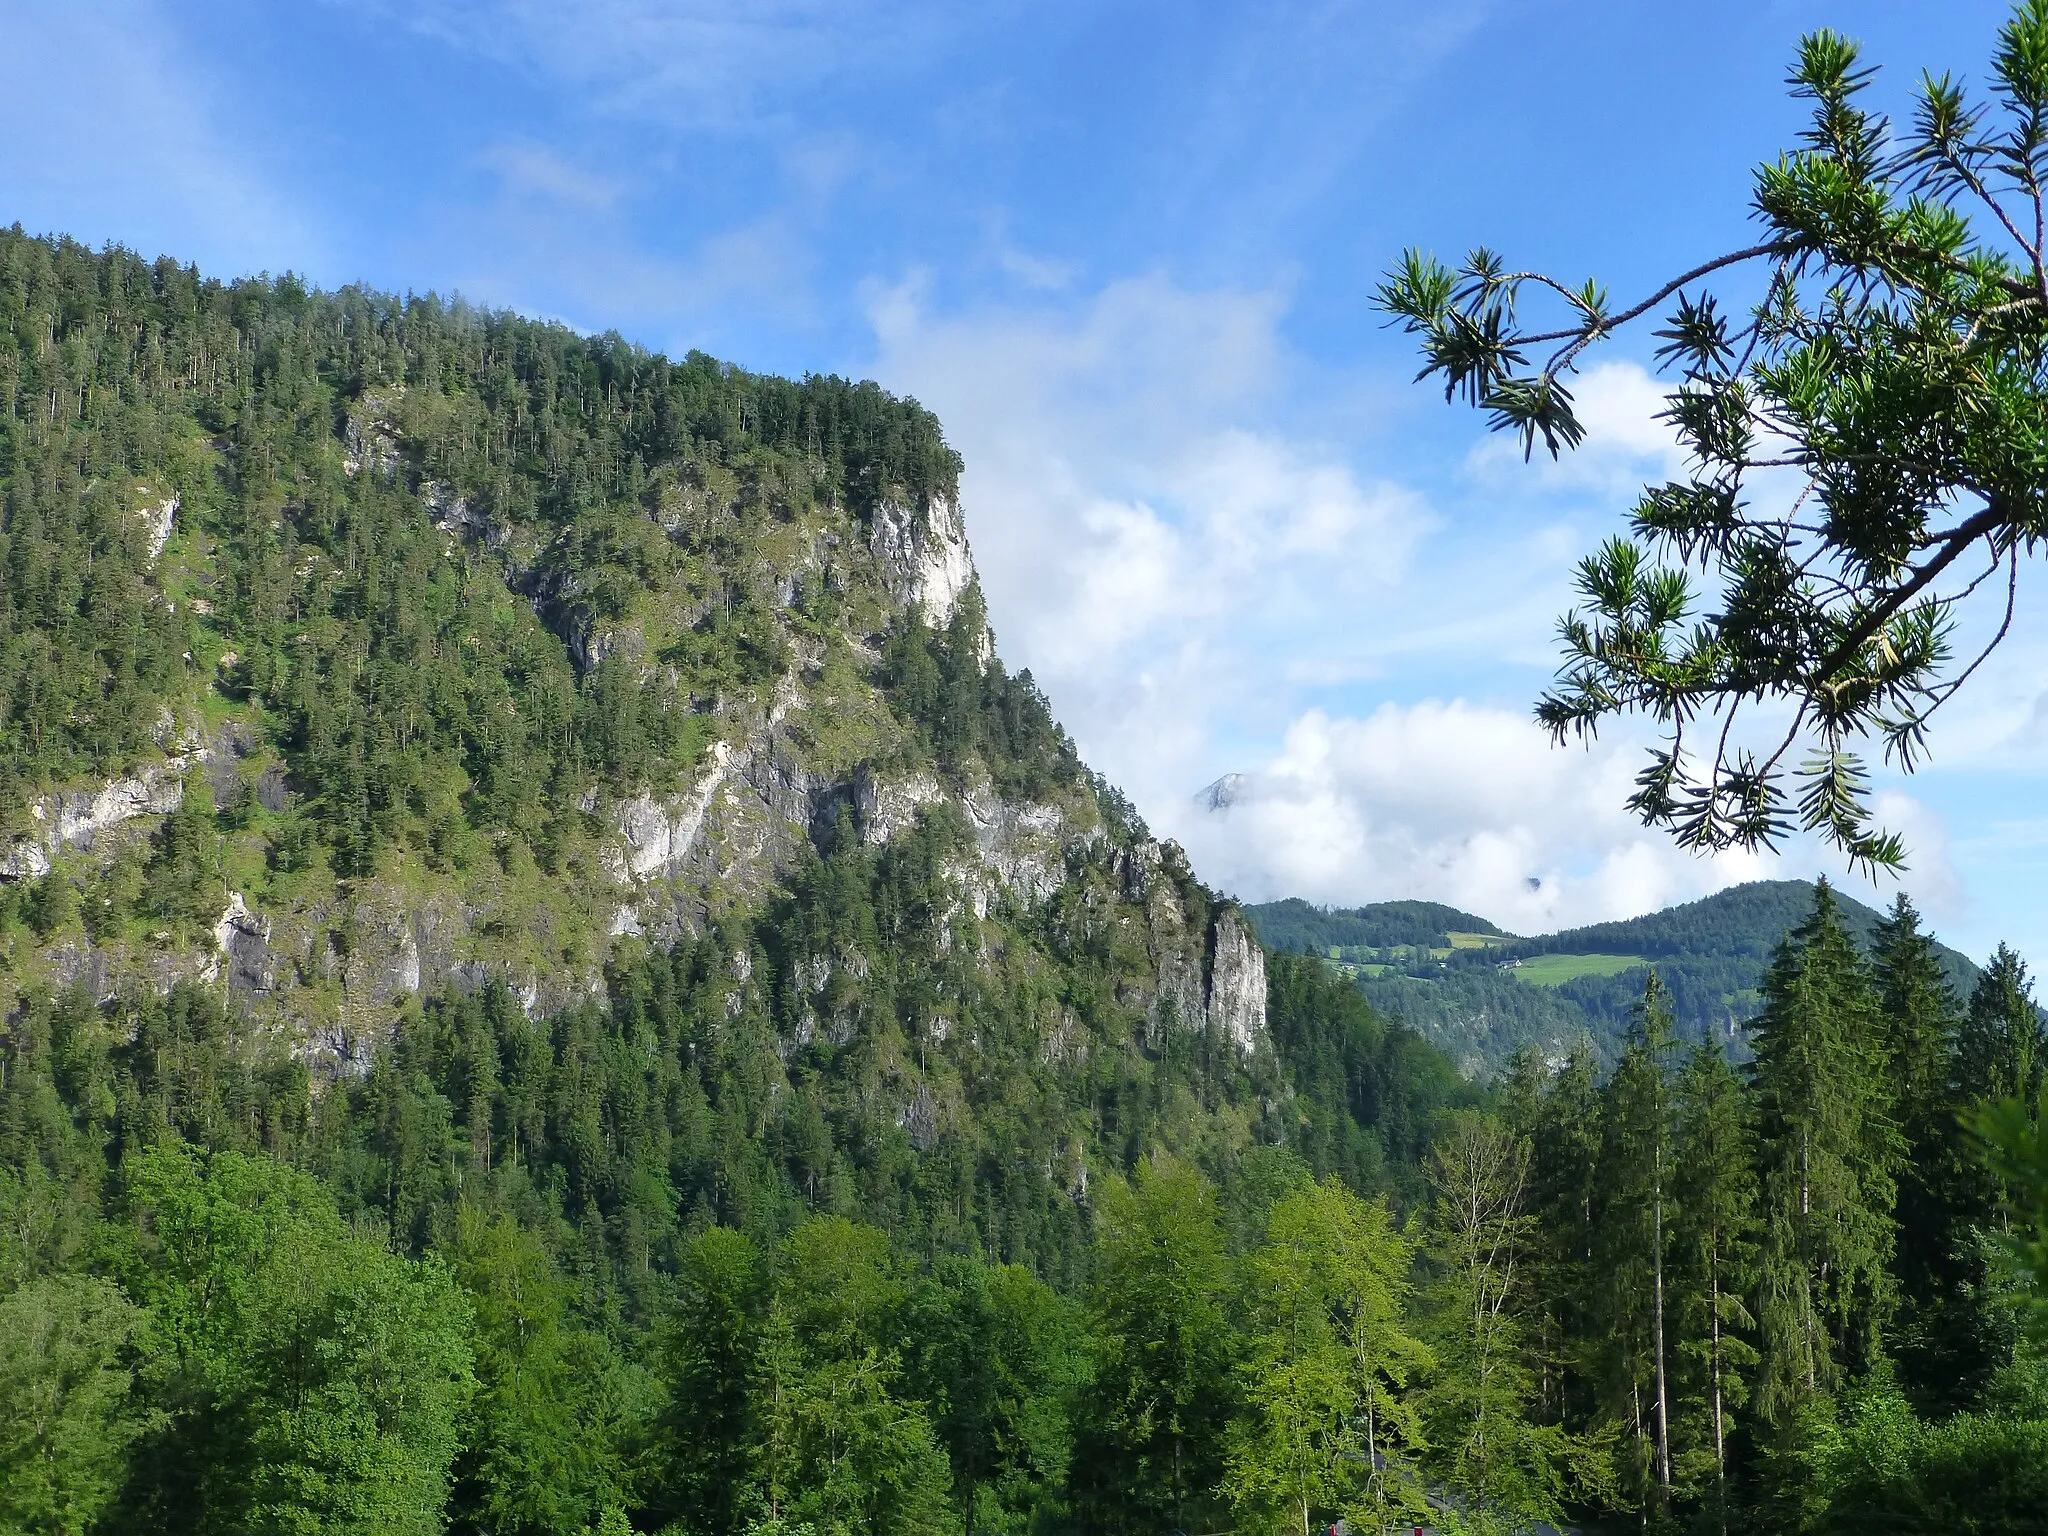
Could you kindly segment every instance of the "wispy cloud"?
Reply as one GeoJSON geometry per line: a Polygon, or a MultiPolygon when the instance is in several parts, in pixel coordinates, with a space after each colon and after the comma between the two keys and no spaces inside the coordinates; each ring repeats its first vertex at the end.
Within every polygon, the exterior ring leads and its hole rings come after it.
{"type": "Polygon", "coordinates": [[[916,72],[976,18],[976,11],[922,0],[883,0],[856,7],[829,0],[755,0],[741,6],[710,0],[340,0],[453,47],[588,92],[594,107],[676,127],[740,130],[789,120],[803,93],[828,79],[866,78],[876,83],[916,72]]]}
{"type": "Polygon", "coordinates": [[[0,94],[0,195],[8,221],[97,243],[115,239],[153,256],[163,251],[230,272],[322,268],[329,249],[319,227],[283,180],[266,174],[263,160],[224,119],[230,91],[208,63],[185,47],[157,7],[139,1],[95,6],[48,6],[17,2],[0,4],[0,34],[6,37],[7,87],[0,94]]]}

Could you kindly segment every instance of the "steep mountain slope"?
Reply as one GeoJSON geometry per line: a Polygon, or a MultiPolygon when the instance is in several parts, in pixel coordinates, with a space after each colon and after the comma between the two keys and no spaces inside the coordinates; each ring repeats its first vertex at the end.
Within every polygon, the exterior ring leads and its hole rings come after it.
{"type": "MultiPolygon", "coordinates": [[[[1778,942],[1810,910],[1814,887],[1805,881],[1752,882],[1645,916],[1530,938],[1506,935],[1481,918],[1428,903],[1400,902],[1327,912],[1295,899],[1248,908],[1263,938],[1274,947],[1320,953],[1348,969],[1373,1005],[1444,1047],[1472,1074],[1488,1075],[1525,1043],[1557,1055],[1585,1037],[1604,1055],[1616,1048],[1653,965],[1673,994],[1680,1030],[1693,1037],[1713,1037],[1741,1053],[1744,1023],[1758,1007],[1757,988],[1778,942]]],[[[1866,943],[1880,914],[1838,892],[1847,926],[1866,943]]],[[[1965,996],[1979,972],[1966,957],[1945,947],[1940,952],[1952,986],[1965,996]]]]}
{"type": "MultiPolygon", "coordinates": [[[[1385,1054],[1419,1116],[1453,1087],[1414,1040],[1315,1005],[1288,1027],[1352,1063],[1333,1085],[1274,1054],[1264,956],[1247,926],[1082,765],[1034,685],[996,658],[957,505],[958,461],[920,406],[833,378],[790,382],[429,299],[309,292],[291,278],[236,282],[0,232],[0,1026],[14,1055],[51,1073],[89,1040],[104,1093],[79,1101],[76,1133],[112,1146],[153,1126],[205,1142],[341,1157],[315,1130],[324,1081],[380,1130],[358,1151],[365,1205],[403,1230],[462,1146],[487,1171],[497,1148],[579,1148],[546,1175],[545,1205],[642,1270],[693,1220],[720,1218],[773,1236],[806,1207],[862,1212],[919,1243],[1059,1262],[1077,1241],[1091,1167],[1171,1146],[1226,1176],[1238,1151],[1310,1125],[1295,1093],[1321,1104],[1317,1165],[1376,1171],[1366,1059],[1385,1054]]],[[[8,1111],[25,1147],[58,1145],[27,1098],[8,1111]]]]}

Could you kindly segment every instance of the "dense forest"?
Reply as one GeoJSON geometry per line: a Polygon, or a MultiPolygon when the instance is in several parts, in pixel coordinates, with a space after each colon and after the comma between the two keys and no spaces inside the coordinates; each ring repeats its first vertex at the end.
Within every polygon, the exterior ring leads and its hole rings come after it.
{"type": "MultiPolygon", "coordinates": [[[[1486,1086],[1315,958],[1249,947],[1237,915],[1078,756],[1028,676],[1004,671],[971,579],[928,610],[922,579],[959,467],[929,413],[862,383],[776,380],[437,300],[242,281],[13,233],[0,243],[0,832],[0,1532],[409,1532],[847,1536],[1359,1530],[1594,1524],[1778,1531],[1871,1529],[1875,1510],[1971,1529],[2038,1529],[2048,1455],[2040,1017],[2020,963],[2003,953],[1962,996],[1906,905],[1865,936],[1824,886],[1771,943],[1747,1064],[1678,1036],[1670,989],[1637,985],[1627,1039],[1605,1057],[1520,1055],[1486,1086]],[[659,824],[664,857],[623,861],[633,815],[659,824]]],[[[1446,910],[1408,904],[1388,942],[1434,936],[1446,910]]]]}
{"type": "MultiPolygon", "coordinates": [[[[1622,1046],[1652,967],[1668,995],[1682,1040],[1714,1040],[1739,1059],[1747,1055],[1746,1025],[1762,1009],[1762,982],[1778,943],[1803,917],[1814,895],[1806,880],[1755,881],[1639,917],[1527,937],[1505,934],[1481,917],[1431,903],[1389,902],[1353,909],[1324,909],[1295,898],[1247,908],[1263,940],[1278,949],[1331,956],[1346,967],[1376,1009],[1410,1026],[1451,1054],[1469,1072],[1493,1076],[1525,1045],[1558,1057],[1588,1041],[1602,1062],[1611,1064],[1622,1046]],[[1549,973],[1527,962],[1543,957],[1586,957],[1590,963],[1549,973]]],[[[1860,943],[1872,943],[1883,915],[1838,892],[1844,924],[1860,943]]],[[[1948,984],[1965,995],[1976,984],[1979,968],[1952,948],[1934,946],[1948,984]]]]}
{"type": "Polygon", "coordinates": [[[302,1064],[241,1034],[213,991],[188,985],[108,1011],[75,994],[44,1000],[11,1022],[0,1118],[5,1230],[0,1515],[16,1530],[846,1531],[1280,1529],[1417,1520],[1493,1529],[1568,1515],[1759,1530],[2036,1529],[2048,1500],[2048,1360],[2041,1356],[2044,1134],[2019,1106],[2039,1093],[2045,1042],[2022,968],[1996,965],[1960,1004],[1903,902],[1864,954],[1826,888],[1772,962],[1752,1067],[1674,1041],[1667,997],[1652,986],[1614,1071],[1523,1059],[1484,1104],[1316,962],[1274,956],[1270,1013],[1297,1127],[1232,1149],[1202,1131],[1232,1113],[1216,1042],[1009,1089],[1021,1123],[866,1145],[825,1084],[773,1098],[774,1004],[732,962],[829,898],[813,887],[786,913],[616,968],[607,1001],[536,1024],[500,989],[434,1002],[407,1019],[362,1078],[313,1091],[302,1064]],[[1091,1097],[1125,1154],[1070,1208],[1044,1198],[1059,1148],[1014,1157],[1032,1087],[1091,1097]]]}

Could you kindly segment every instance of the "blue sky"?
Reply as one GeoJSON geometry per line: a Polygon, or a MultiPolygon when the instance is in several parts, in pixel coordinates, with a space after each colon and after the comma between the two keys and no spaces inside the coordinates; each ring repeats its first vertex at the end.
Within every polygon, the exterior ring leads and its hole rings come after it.
{"type": "MultiPolygon", "coordinates": [[[[1439,4],[978,4],[566,0],[28,5],[1,0],[0,219],[197,261],[217,273],[294,269],[318,283],[448,292],[773,371],[869,375],[932,405],[967,458],[966,515],[1005,658],[1033,668],[1084,749],[1215,882],[1249,897],[1449,899],[1526,931],[1642,910],[1758,874],[1831,868],[1814,850],[1706,863],[1672,851],[1619,812],[1635,743],[1553,753],[1527,723],[1574,558],[1616,525],[1636,486],[1669,464],[1642,338],[1615,346],[1583,381],[1593,441],[1565,466],[1529,468],[1411,379],[1414,361],[1368,305],[1374,279],[1406,243],[1454,254],[1477,242],[1626,295],[1746,239],[1748,172],[1800,126],[1780,83],[1797,35],[1830,24],[1863,38],[1896,100],[1923,64],[1977,75],[2004,7],[1992,4],[1667,4],[1460,0],[1439,4]],[[1239,802],[1217,815],[1194,792],[1228,771],[1245,775],[1239,802]]],[[[1908,886],[1951,939],[1980,954],[2001,936],[2048,961],[2048,914],[2035,895],[2048,863],[2048,634],[2034,590],[2008,649],[1941,729],[1933,768],[1885,791],[1916,852],[1908,886]]]]}

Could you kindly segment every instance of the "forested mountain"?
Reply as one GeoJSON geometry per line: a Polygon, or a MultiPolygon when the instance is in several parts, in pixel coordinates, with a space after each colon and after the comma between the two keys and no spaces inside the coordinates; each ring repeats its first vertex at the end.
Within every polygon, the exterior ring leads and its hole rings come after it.
{"type": "Polygon", "coordinates": [[[574,1531],[603,1525],[737,1532],[790,1499],[822,1533],[860,1501],[792,1464],[749,1492],[693,1458],[689,1307],[825,1306],[855,1268],[892,1300],[886,1317],[783,1313],[812,1385],[886,1347],[888,1372],[855,1376],[895,1434],[906,1526],[1052,1520],[1076,1498],[1156,1508],[1145,1409],[1084,1496],[1060,1430],[989,1491],[947,1459],[939,1361],[915,1362],[884,1337],[902,1306],[957,1308],[969,1348],[1020,1307],[1065,1339],[1112,1194],[1150,1158],[1217,1192],[1234,1243],[1257,1232],[1272,1192],[1317,1171],[1361,1194],[1414,1192],[1439,1112],[1473,1097],[1440,1055],[1301,963],[1267,963],[1244,923],[1079,760],[1033,684],[996,657],[955,501],[959,462],[918,405],[830,377],[791,382],[437,300],[239,280],[0,233],[0,1282],[1,1529],[250,1530],[307,1510],[296,1529],[574,1531]]]}
{"type": "MultiPolygon", "coordinates": [[[[1470,1074],[1495,1074],[1523,1045],[1534,1044],[1559,1061],[1586,1038],[1603,1061],[1613,1059],[1641,1000],[1647,972],[1654,967],[1670,996],[1676,1028],[1683,1039],[1714,1039],[1740,1059],[1749,1053],[1745,1025],[1762,1007],[1761,983],[1776,947],[1810,910],[1815,887],[1804,881],[1762,881],[1735,886],[1708,897],[1643,916],[1528,938],[1505,934],[1483,918],[1426,902],[1391,902],[1344,910],[1319,909],[1296,898],[1247,908],[1264,942],[1276,949],[1323,955],[1351,975],[1377,1010],[1404,1022],[1449,1052],[1470,1074]]],[[[1870,908],[1837,892],[1843,923],[1860,942],[1869,943],[1883,918],[1870,908]]],[[[1955,950],[1935,945],[1945,980],[1966,996],[1980,975],[1978,967],[1955,950]]]]}
{"type": "MultiPolygon", "coordinates": [[[[866,383],[778,380],[456,304],[200,273],[12,232],[0,244],[0,1532],[751,1536],[1127,1536],[1585,1524],[1852,1532],[1903,1509],[1916,1529],[2038,1530],[2048,1513],[2048,1142],[2028,1109],[2048,1055],[2024,966],[2003,951],[1963,999],[1904,903],[1868,935],[1824,887],[1766,951],[1751,1069],[1679,1044],[1669,994],[1642,969],[1619,1050],[1514,1051],[1491,1083],[1382,1010],[1326,957],[1274,952],[1079,759],[1029,678],[1000,663],[967,552],[953,456],[929,414],[866,383]]],[[[1401,903],[1378,914],[1282,913],[1357,973],[1442,995],[1461,977],[1564,1003],[1523,974],[1565,958],[1449,909],[1401,903]]]]}

